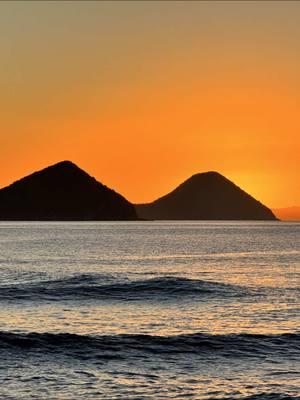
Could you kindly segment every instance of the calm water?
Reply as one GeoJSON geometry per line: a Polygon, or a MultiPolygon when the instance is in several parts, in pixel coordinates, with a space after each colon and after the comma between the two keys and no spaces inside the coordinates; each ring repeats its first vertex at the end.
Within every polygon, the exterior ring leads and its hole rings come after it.
{"type": "Polygon", "coordinates": [[[0,223],[0,264],[1,272],[0,295],[0,399],[214,399],[300,399],[300,223],[200,222],[152,222],[106,223],[0,223]]]}

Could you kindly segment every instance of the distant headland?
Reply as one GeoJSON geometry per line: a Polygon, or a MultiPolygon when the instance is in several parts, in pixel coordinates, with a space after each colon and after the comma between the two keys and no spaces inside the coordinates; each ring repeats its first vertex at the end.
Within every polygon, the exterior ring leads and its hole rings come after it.
{"type": "Polygon", "coordinates": [[[271,210],[255,199],[219,173],[215,172],[207,172],[194,175],[183,183],[170,193],[149,204],[144,204],[136,205],[136,209],[139,217],[147,219],[170,220],[275,220],[277,219],[271,210]]]}
{"type": "Polygon", "coordinates": [[[187,180],[170,193],[151,203],[134,205],[127,200],[123,196],[99,182],[70,161],[63,161],[27,176],[0,190],[0,220],[56,221],[129,220],[147,219],[156,220],[277,220],[272,211],[216,171],[197,174],[187,180]]]}
{"type": "Polygon", "coordinates": [[[136,220],[137,216],[134,206],[122,196],[99,182],[70,161],[63,161],[32,174],[18,181],[7,187],[0,190],[0,220],[60,220],[64,221],[77,220],[136,220]]]}
{"type": "Polygon", "coordinates": [[[282,220],[289,221],[300,221],[300,206],[291,206],[293,207],[277,208],[272,209],[272,210],[277,217],[282,220]]]}

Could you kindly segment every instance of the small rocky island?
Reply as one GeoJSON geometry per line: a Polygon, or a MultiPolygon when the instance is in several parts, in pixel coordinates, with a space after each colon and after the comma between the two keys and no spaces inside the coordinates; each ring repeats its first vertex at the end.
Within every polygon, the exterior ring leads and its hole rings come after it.
{"type": "Polygon", "coordinates": [[[136,205],[138,217],[145,219],[164,220],[278,220],[271,210],[248,194],[222,175],[216,172],[207,172],[194,175],[179,186],[175,190],[151,203],[136,205]]]}
{"type": "Polygon", "coordinates": [[[0,190],[0,220],[47,220],[59,220],[63,221],[78,220],[133,220],[137,219],[136,211],[133,205],[122,196],[99,182],[70,161],[63,161],[54,165],[32,174],[0,190]]]}

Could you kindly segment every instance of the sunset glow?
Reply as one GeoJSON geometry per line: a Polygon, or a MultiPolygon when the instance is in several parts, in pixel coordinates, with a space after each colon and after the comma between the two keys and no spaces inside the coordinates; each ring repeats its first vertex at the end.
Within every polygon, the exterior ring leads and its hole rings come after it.
{"type": "Polygon", "coordinates": [[[189,399],[206,400],[299,400],[300,342],[299,322],[300,308],[300,192],[299,177],[300,157],[300,1],[228,0],[69,0],[17,1],[5,0],[0,2],[0,342],[1,354],[0,399],[157,400],[189,399]]]}
{"type": "Polygon", "coordinates": [[[1,130],[0,187],[4,186],[29,173],[64,159],[72,160],[102,182],[121,193],[131,202],[148,202],[164,194],[195,173],[213,170],[220,172],[270,207],[286,207],[300,204],[299,168],[300,40],[300,2],[279,2],[62,2],[1,2],[0,7],[0,43],[1,53],[0,80],[1,130]]]}

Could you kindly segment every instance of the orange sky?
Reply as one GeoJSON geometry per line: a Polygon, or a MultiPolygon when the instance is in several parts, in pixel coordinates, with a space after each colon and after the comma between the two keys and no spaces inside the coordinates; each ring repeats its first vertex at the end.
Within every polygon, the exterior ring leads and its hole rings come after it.
{"type": "Polygon", "coordinates": [[[299,133],[300,77],[300,2],[173,2],[0,2],[0,47],[1,53],[0,76],[0,187],[31,172],[64,159],[72,160],[99,180],[118,191],[133,202],[150,201],[170,190],[194,173],[216,169],[270,207],[282,207],[300,204],[299,163],[300,137],[299,133]]]}

